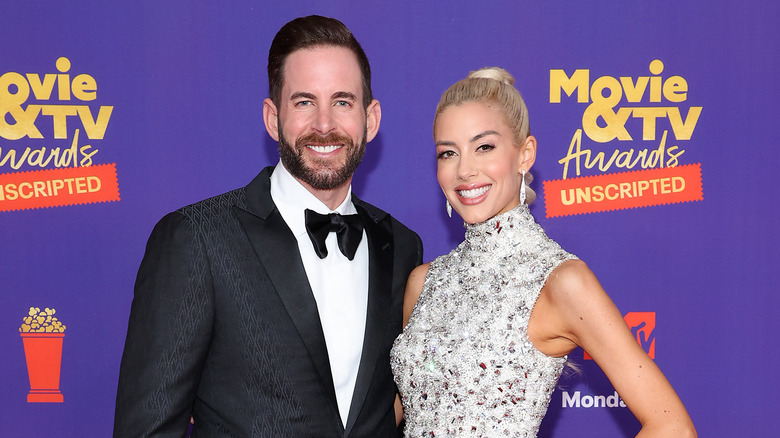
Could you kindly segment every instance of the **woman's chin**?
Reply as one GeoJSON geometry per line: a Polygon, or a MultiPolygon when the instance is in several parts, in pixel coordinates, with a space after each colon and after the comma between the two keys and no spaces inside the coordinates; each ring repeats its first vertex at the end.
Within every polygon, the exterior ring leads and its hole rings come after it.
{"type": "Polygon", "coordinates": [[[491,215],[474,211],[464,211],[462,215],[459,211],[458,213],[465,223],[469,224],[474,224],[483,222],[489,219],[495,215],[491,215]]]}

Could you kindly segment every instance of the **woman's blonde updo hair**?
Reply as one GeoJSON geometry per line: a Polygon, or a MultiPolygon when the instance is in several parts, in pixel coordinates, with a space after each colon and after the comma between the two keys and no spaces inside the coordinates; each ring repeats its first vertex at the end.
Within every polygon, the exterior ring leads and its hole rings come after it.
{"type": "MultiPolygon", "coordinates": [[[[522,96],[514,86],[514,78],[510,73],[499,67],[486,67],[469,73],[467,77],[450,86],[442,95],[436,109],[434,121],[434,127],[440,114],[450,106],[458,106],[470,102],[488,103],[496,105],[503,113],[507,124],[513,132],[513,141],[516,146],[521,146],[530,134],[528,111],[522,96]]],[[[529,171],[525,173],[526,190],[526,203],[532,203],[535,198],[535,192],[528,186],[533,179],[529,171]]]]}

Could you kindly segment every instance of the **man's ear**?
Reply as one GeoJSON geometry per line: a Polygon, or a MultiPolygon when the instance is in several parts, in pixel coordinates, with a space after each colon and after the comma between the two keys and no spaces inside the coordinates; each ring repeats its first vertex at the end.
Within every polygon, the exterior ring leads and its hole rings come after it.
{"type": "Polygon", "coordinates": [[[519,163],[518,174],[522,171],[528,172],[533,165],[535,161],[537,149],[537,142],[535,137],[529,135],[524,142],[522,147],[519,159],[519,163]]]}
{"type": "Polygon", "coordinates": [[[379,127],[381,119],[381,108],[380,104],[378,100],[374,99],[369,105],[366,109],[366,139],[368,143],[375,137],[378,132],[379,127]]]}
{"type": "Polygon", "coordinates": [[[278,111],[277,107],[270,98],[266,98],[263,102],[263,118],[267,132],[275,141],[279,140],[278,111]]]}

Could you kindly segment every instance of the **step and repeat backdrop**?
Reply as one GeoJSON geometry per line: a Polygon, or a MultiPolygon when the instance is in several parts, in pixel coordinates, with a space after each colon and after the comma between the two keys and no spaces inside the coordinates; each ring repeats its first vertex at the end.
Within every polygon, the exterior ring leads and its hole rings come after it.
{"type": "MultiPolygon", "coordinates": [[[[374,93],[383,106],[380,134],[369,146],[352,187],[358,195],[395,215],[423,238],[426,262],[450,250],[464,237],[461,220],[447,217],[435,174],[435,151],[431,134],[433,111],[442,91],[474,69],[499,65],[512,73],[529,106],[532,132],[540,143],[533,184],[539,196],[531,211],[550,236],[588,263],[623,314],[637,341],[663,370],[689,410],[701,436],[771,436],[778,399],[778,303],[778,156],[778,5],[774,2],[628,2],[606,1],[369,2],[155,1],[129,2],[6,1],[0,21],[0,437],[102,437],[111,435],[118,374],[136,272],[152,227],[166,212],[246,184],[264,167],[278,162],[277,148],[262,126],[262,100],[267,97],[266,56],[272,38],[281,25],[298,16],[316,14],[338,17],[353,31],[372,61],[374,93]]],[[[570,356],[583,372],[565,376],[554,394],[540,437],[632,437],[640,426],[602,372],[581,349],[570,356]]]]}

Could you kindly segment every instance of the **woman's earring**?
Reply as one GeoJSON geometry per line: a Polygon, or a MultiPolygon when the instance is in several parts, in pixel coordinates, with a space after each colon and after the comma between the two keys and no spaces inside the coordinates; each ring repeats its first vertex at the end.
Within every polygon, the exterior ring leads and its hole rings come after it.
{"type": "Polygon", "coordinates": [[[520,193],[520,203],[524,205],[526,198],[526,193],[525,174],[526,174],[525,170],[522,170],[522,177],[520,193]]]}
{"type": "Polygon", "coordinates": [[[452,217],[452,208],[451,204],[450,204],[448,199],[446,199],[446,209],[447,213],[450,218],[452,217]]]}

